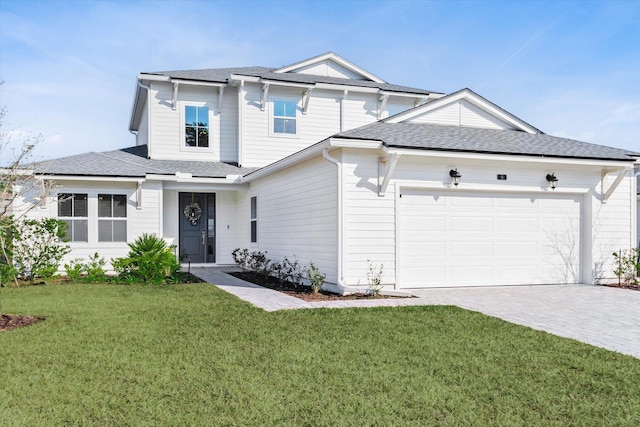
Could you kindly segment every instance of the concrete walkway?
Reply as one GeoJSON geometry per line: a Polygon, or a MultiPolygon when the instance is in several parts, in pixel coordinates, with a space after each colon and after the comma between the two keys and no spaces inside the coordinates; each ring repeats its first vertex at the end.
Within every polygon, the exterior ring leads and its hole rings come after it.
{"type": "Polygon", "coordinates": [[[457,288],[441,288],[412,290],[418,298],[309,302],[246,282],[224,273],[231,269],[219,268],[192,268],[191,272],[202,279],[267,311],[324,307],[331,308],[420,305],[454,305],[503,319],[507,321],[587,343],[640,358],[640,292],[601,286],[579,285],[551,285],[457,288]]]}

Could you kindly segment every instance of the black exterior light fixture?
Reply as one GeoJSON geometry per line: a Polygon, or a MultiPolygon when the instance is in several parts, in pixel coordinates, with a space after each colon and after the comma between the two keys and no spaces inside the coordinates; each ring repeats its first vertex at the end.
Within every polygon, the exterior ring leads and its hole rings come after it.
{"type": "Polygon", "coordinates": [[[451,169],[449,173],[450,176],[453,184],[457,187],[458,186],[460,181],[461,175],[457,170],[458,169],[451,169]]]}
{"type": "Polygon", "coordinates": [[[558,179],[555,175],[556,174],[552,173],[546,175],[546,180],[548,181],[549,185],[552,190],[556,190],[555,189],[557,185],[558,179]]]}

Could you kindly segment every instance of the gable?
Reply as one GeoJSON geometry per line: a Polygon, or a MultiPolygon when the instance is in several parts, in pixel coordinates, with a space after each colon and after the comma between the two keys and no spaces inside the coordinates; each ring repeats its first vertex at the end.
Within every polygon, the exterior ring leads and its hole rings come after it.
{"type": "Polygon", "coordinates": [[[385,83],[385,81],[332,52],[327,53],[298,62],[273,71],[281,74],[288,73],[312,75],[326,77],[342,78],[354,80],[364,80],[379,83],[385,83]]]}
{"type": "Polygon", "coordinates": [[[362,80],[363,76],[352,71],[331,60],[327,60],[311,64],[307,66],[292,70],[289,72],[300,74],[314,75],[319,76],[362,80]]]}
{"type": "Polygon", "coordinates": [[[403,122],[412,123],[418,123],[437,124],[491,129],[516,130],[514,126],[498,118],[466,100],[457,100],[457,101],[447,104],[411,118],[403,122]]]}
{"type": "Polygon", "coordinates": [[[427,103],[384,120],[389,123],[414,123],[437,124],[485,129],[508,130],[517,130],[538,135],[541,131],[477,94],[469,89],[463,89],[456,92],[427,103]]]}

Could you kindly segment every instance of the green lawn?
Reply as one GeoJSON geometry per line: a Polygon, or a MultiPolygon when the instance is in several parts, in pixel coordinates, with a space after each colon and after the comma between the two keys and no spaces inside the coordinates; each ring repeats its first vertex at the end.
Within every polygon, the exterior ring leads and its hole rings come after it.
{"type": "Polygon", "coordinates": [[[422,307],[355,309],[318,309],[266,313],[207,284],[159,286],[88,285],[84,284],[1,289],[3,312],[42,316],[48,320],[25,328],[0,333],[0,425],[269,425],[580,425],[640,425],[640,360],[568,340],[453,307],[422,307]]]}

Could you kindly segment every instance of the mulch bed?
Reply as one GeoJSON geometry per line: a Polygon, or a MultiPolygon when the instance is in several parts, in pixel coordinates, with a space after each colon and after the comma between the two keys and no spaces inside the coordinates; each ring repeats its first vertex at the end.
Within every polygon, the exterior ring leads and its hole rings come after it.
{"type": "Polygon", "coordinates": [[[6,315],[2,314],[4,315],[0,315],[0,331],[6,331],[17,328],[30,325],[42,321],[46,319],[40,317],[27,316],[15,315],[6,315]]]}
{"type": "Polygon", "coordinates": [[[620,288],[633,290],[638,291],[640,291],[640,284],[623,283],[617,284],[619,283],[606,283],[605,286],[620,288]]]}
{"type": "Polygon", "coordinates": [[[310,287],[306,286],[299,286],[287,281],[283,282],[276,278],[253,272],[245,271],[247,272],[229,272],[229,274],[242,280],[264,287],[278,291],[283,293],[303,300],[307,302],[330,301],[358,300],[363,299],[376,299],[403,298],[405,297],[400,297],[380,295],[373,295],[361,293],[346,295],[340,295],[328,292],[322,290],[317,293],[313,293],[310,287]]]}

